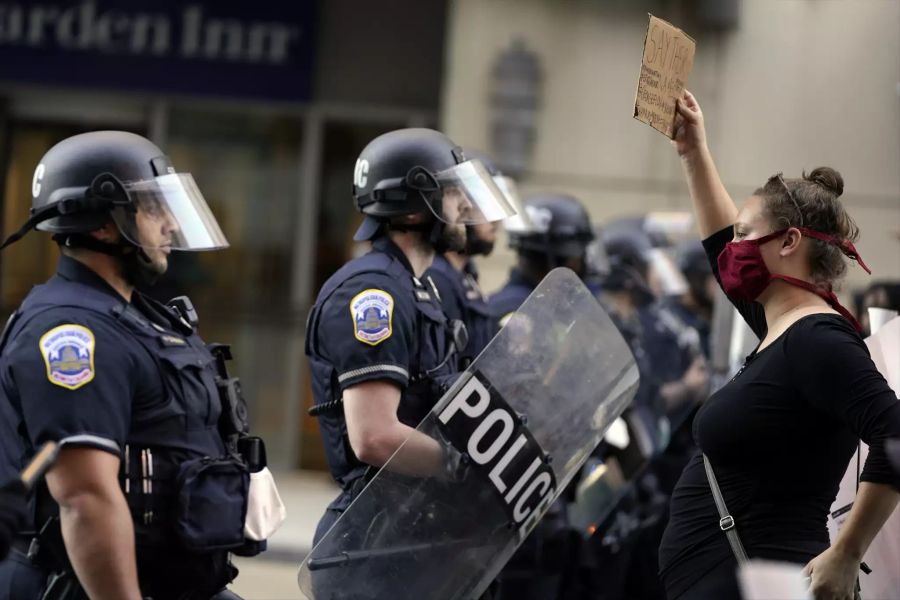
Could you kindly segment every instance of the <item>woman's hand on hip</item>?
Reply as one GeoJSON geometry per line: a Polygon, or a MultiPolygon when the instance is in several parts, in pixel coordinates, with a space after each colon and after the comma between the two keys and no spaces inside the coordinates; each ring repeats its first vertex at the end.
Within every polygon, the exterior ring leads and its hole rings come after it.
{"type": "Polygon", "coordinates": [[[830,547],[807,564],[803,571],[804,575],[809,578],[810,592],[815,600],[854,600],[855,586],[859,571],[859,559],[836,551],[834,547],[830,547]]]}
{"type": "Polygon", "coordinates": [[[672,143],[679,155],[683,157],[687,157],[697,151],[706,147],[706,135],[703,114],[699,104],[693,95],[685,88],[681,98],[676,100],[676,112],[674,124],[674,130],[675,134],[672,143]]]}

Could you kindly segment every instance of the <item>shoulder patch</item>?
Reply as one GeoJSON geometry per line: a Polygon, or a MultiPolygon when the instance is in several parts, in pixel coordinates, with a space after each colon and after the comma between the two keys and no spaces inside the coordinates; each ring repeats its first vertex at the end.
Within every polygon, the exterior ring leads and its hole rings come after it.
{"type": "Polygon", "coordinates": [[[389,338],[392,334],[392,316],[394,308],[394,299],[388,292],[378,289],[367,289],[354,297],[350,303],[350,310],[354,325],[354,335],[358,341],[374,346],[389,338]]]}
{"type": "Polygon", "coordinates": [[[46,366],[48,380],[54,384],[72,390],[77,389],[90,382],[94,377],[94,365],[95,337],[91,330],[83,326],[74,324],[65,324],[51,329],[40,338],[39,347],[46,366]]]}

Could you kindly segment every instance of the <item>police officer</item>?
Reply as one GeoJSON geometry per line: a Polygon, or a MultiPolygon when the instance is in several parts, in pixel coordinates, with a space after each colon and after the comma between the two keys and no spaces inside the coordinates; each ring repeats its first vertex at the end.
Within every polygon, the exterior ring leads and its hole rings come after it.
{"type": "MultiPolygon", "coordinates": [[[[653,552],[658,546],[666,521],[668,498],[693,444],[688,429],[677,429],[692,409],[703,398],[709,379],[696,330],[686,325],[670,310],[661,304],[654,290],[668,287],[659,284],[669,272],[665,258],[647,235],[635,228],[614,223],[604,228],[602,239],[610,267],[601,284],[600,301],[631,348],[640,372],[641,381],[627,418],[639,420],[652,439],[652,454],[635,476],[617,509],[621,522],[633,522],[615,545],[603,544],[601,539],[591,539],[591,545],[599,566],[594,576],[598,582],[617,582],[605,588],[609,598],[648,599],[663,597],[653,552]]],[[[673,290],[685,286],[670,285],[673,290]]]]}
{"type": "MultiPolygon", "coordinates": [[[[497,222],[472,224],[466,227],[466,245],[463,251],[451,250],[436,255],[428,274],[438,290],[442,307],[448,319],[462,321],[465,325],[469,340],[461,353],[460,369],[464,370],[488,344],[496,332],[496,323],[489,311],[486,298],[479,286],[477,269],[473,256],[488,256],[492,253],[497,235],[497,222]]],[[[466,157],[480,160],[511,205],[517,208],[521,205],[513,179],[505,176],[487,156],[471,150],[466,150],[466,157]]]]}
{"type": "Polygon", "coordinates": [[[0,340],[0,412],[10,415],[18,435],[1,441],[10,460],[0,466],[0,476],[12,477],[40,444],[55,440],[61,448],[57,461],[36,493],[27,530],[14,541],[15,554],[0,567],[0,598],[48,598],[137,599],[141,597],[191,599],[234,598],[224,587],[237,574],[229,560],[229,551],[254,552],[243,536],[251,464],[238,451],[262,448],[246,435],[245,408],[223,378],[224,353],[213,354],[195,332],[196,316],[186,298],[172,306],[162,305],[134,289],[137,284],[151,284],[166,271],[171,250],[214,250],[228,245],[191,175],[176,172],[163,152],[148,140],[130,133],[103,130],[70,137],[50,149],[34,171],[31,218],[3,246],[15,241],[34,228],[51,233],[62,251],[56,275],[34,288],[10,320],[0,340]]]}
{"type": "MultiPolygon", "coordinates": [[[[311,411],[319,420],[330,470],[342,490],[319,522],[314,541],[320,540],[375,471],[406,441],[403,462],[392,463],[392,469],[410,476],[442,475],[447,465],[439,443],[414,429],[436,402],[457,369],[458,355],[464,336],[453,336],[431,280],[423,276],[437,252],[464,250],[466,226],[507,217],[513,211],[479,160],[467,160],[461,149],[446,136],[434,130],[415,128],[393,131],[377,137],[363,149],[356,164],[352,191],[358,208],[366,216],[354,239],[372,242],[372,251],[345,264],[322,286],[307,323],[306,350],[310,360],[315,407],[311,411]]],[[[325,570],[315,586],[338,599],[339,577],[329,581],[325,570]]]]}
{"type": "Polygon", "coordinates": [[[710,337],[712,317],[715,298],[719,293],[718,286],[710,268],[708,258],[701,244],[695,240],[688,240],[676,247],[678,266],[688,284],[687,290],[679,295],[673,295],[663,299],[663,306],[672,312],[686,325],[696,330],[699,335],[699,340],[704,357],[709,361],[710,355],[710,337]]]}
{"type": "MultiPolygon", "coordinates": [[[[584,280],[592,273],[589,260],[589,249],[596,236],[586,209],[576,198],[562,194],[546,193],[525,198],[524,205],[527,221],[514,218],[505,223],[510,245],[517,253],[517,266],[512,269],[507,284],[488,299],[488,304],[493,317],[501,327],[521,305],[545,276],[555,267],[568,267],[584,280]]],[[[523,543],[499,575],[499,600],[553,600],[579,597],[583,591],[579,586],[577,573],[580,558],[578,534],[570,529],[563,499],[552,505],[538,526],[523,543]]]]}
{"type": "Polygon", "coordinates": [[[524,205],[529,221],[525,223],[515,218],[506,224],[510,247],[517,252],[517,265],[511,270],[508,282],[498,291],[490,297],[488,303],[492,316],[502,325],[519,307],[547,274],[556,267],[568,267],[584,280],[590,273],[588,257],[588,249],[595,237],[595,233],[586,210],[576,198],[566,195],[549,193],[531,196],[525,200],[524,205]]]}
{"type": "Polygon", "coordinates": [[[670,434],[668,416],[683,417],[683,411],[702,398],[708,381],[708,375],[697,331],[685,323],[671,310],[660,303],[650,284],[653,278],[655,254],[650,239],[640,233],[621,228],[605,227],[602,240],[610,263],[610,272],[602,281],[600,299],[631,346],[641,372],[641,387],[635,401],[636,406],[641,404],[641,397],[647,401],[646,407],[658,415],[663,423],[658,441],[664,447],[670,434]]]}

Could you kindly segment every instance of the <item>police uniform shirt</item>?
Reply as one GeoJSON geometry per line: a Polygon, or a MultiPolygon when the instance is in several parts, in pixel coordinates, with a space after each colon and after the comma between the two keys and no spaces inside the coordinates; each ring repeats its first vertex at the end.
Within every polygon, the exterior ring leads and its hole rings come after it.
{"type": "Polygon", "coordinates": [[[660,385],[680,379],[691,365],[694,360],[702,355],[698,333],[692,328],[683,323],[673,312],[663,305],[655,303],[640,307],[637,312],[642,339],[642,343],[648,355],[654,378],[660,385]]]}
{"type": "MultiPolygon", "coordinates": [[[[60,298],[60,305],[38,312],[7,345],[3,354],[1,380],[5,393],[21,415],[31,443],[36,447],[47,441],[56,441],[64,445],[90,447],[121,456],[136,406],[147,412],[165,403],[166,397],[157,367],[139,344],[111,319],[86,308],[66,304],[65,298],[60,298]]],[[[90,269],[72,258],[64,256],[60,260],[57,274],[47,285],[66,282],[77,282],[124,302],[114,289],[90,269]]]]}
{"type": "Polygon", "coordinates": [[[502,328],[509,316],[520,307],[535,288],[519,269],[513,269],[506,285],[488,299],[488,305],[491,315],[502,328]]]}
{"type": "MultiPolygon", "coordinates": [[[[435,368],[447,352],[446,318],[437,299],[433,286],[414,277],[412,267],[403,252],[385,236],[373,242],[373,251],[344,267],[352,269],[366,262],[379,259],[378,254],[387,255],[394,263],[394,273],[364,269],[341,282],[325,299],[320,292],[317,324],[310,333],[315,337],[316,355],[326,362],[335,373],[340,392],[351,386],[368,381],[383,380],[391,381],[403,390],[425,370],[435,368]],[[428,320],[430,327],[422,327],[422,319],[428,320]]],[[[345,275],[340,269],[323,288],[323,292],[345,275]]],[[[452,373],[454,369],[448,364],[442,366],[435,375],[452,373]]],[[[416,411],[419,420],[426,411],[416,411]]],[[[416,427],[418,420],[414,422],[406,423],[416,427]]]]}
{"type": "MultiPolygon", "coordinates": [[[[310,315],[307,328],[306,349],[310,361],[312,389],[317,407],[321,409],[319,421],[326,456],[333,478],[345,488],[365,472],[367,466],[356,459],[348,442],[342,402],[343,391],[349,387],[369,381],[390,381],[402,391],[396,417],[404,424],[415,427],[439,399],[441,392],[434,384],[447,383],[456,371],[455,355],[450,354],[449,331],[433,285],[414,277],[411,265],[401,250],[387,236],[374,240],[372,251],[344,265],[322,287],[310,315]]],[[[349,504],[350,496],[344,493],[330,508],[341,510],[349,504]]]]}
{"type": "Polygon", "coordinates": [[[323,306],[318,330],[320,347],[337,373],[337,380],[342,391],[350,386],[372,380],[388,380],[398,385],[401,389],[406,388],[410,377],[410,358],[412,349],[415,345],[415,308],[393,279],[386,274],[369,272],[356,275],[340,285],[323,306]]]}
{"type": "Polygon", "coordinates": [[[684,305],[678,297],[668,297],[663,303],[664,307],[671,311],[685,325],[696,330],[699,337],[700,344],[703,354],[708,361],[711,356],[710,340],[711,330],[711,323],[707,320],[702,318],[684,305]]]}
{"type": "Polygon", "coordinates": [[[468,260],[463,270],[459,272],[444,255],[437,255],[426,276],[431,278],[439,293],[439,299],[445,314],[450,321],[459,320],[465,324],[468,335],[468,343],[461,353],[464,367],[478,356],[491,340],[496,332],[496,319],[492,316],[486,300],[477,282],[477,271],[472,260],[468,260]]]}

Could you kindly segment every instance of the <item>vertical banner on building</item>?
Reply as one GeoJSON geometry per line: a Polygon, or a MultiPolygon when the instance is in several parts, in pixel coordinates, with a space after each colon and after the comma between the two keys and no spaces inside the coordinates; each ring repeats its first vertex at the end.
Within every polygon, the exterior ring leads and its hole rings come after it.
{"type": "Polygon", "coordinates": [[[694,40],[682,30],[659,18],[649,15],[649,23],[645,39],[643,55],[633,114],[634,118],[649,125],[670,138],[674,137],[675,101],[681,97],[693,65],[696,45],[694,40]]]}

